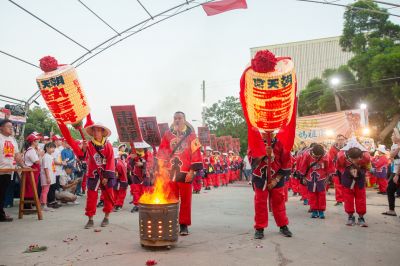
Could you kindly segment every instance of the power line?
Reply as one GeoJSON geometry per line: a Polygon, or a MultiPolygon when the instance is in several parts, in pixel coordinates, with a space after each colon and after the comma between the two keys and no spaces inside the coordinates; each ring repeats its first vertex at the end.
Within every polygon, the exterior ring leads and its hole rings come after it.
{"type": "Polygon", "coordinates": [[[38,68],[40,67],[36,65],[25,60],[10,54],[6,52],[0,50],[0,53],[2,53],[6,55],[19,61],[23,62],[36,68],[38,68]]]}
{"type": "Polygon", "coordinates": [[[139,0],[136,1],[140,4],[140,5],[150,17],[152,20],[154,19],[152,15],[150,13],[145,7],[139,0]]]}
{"type": "MultiPolygon", "coordinates": [[[[85,60],[76,65],[76,67],[80,66],[81,65],[97,55],[103,52],[111,47],[128,38],[146,29],[175,16],[188,11],[202,5],[206,3],[216,1],[214,0],[210,0],[204,2],[174,13],[166,17],[154,22],[147,26],[145,26],[148,22],[152,20],[152,19],[148,19],[141,22],[132,27],[129,28],[129,30],[136,27],[139,25],[143,26],[141,28],[118,40],[102,49],[98,52],[85,59],[85,60]]],[[[162,15],[171,11],[175,9],[181,9],[187,3],[183,3],[160,13],[153,17],[153,19],[162,15]]],[[[100,47],[111,40],[115,39],[118,36],[115,36],[97,46],[93,49],[91,51],[100,47]]],[[[84,58],[88,53],[85,54],[73,62],[72,64],[84,58]]],[[[194,0],[190,1],[187,2],[194,2],[194,0]]],[[[128,30],[123,31],[127,33],[128,30]]]]}
{"type": "Polygon", "coordinates": [[[103,19],[98,15],[91,9],[85,4],[80,0],[77,1],[80,3],[94,15],[110,28],[112,30],[119,35],[119,32],[116,30],[103,19]]]}
{"type": "Polygon", "coordinates": [[[51,28],[60,34],[76,44],[82,48],[88,51],[89,51],[89,49],[79,43],[56,28],[43,20],[26,9],[14,2],[15,1],[9,0],[9,2],[10,2],[19,8],[35,18],[47,26],[51,28]]]}

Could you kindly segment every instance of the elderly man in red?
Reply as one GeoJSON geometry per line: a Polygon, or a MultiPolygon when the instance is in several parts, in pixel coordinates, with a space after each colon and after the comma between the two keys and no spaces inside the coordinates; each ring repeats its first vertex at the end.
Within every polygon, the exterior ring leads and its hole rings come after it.
{"type": "Polygon", "coordinates": [[[191,184],[195,171],[200,171],[203,167],[203,162],[200,148],[201,145],[192,127],[186,122],[186,118],[183,112],[178,111],[174,115],[174,121],[170,131],[167,131],[164,135],[161,142],[157,156],[159,167],[165,167],[169,170],[171,182],[170,185],[177,199],[180,198],[180,210],[179,214],[180,232],[181,235],[189,235],[188,227],[191,223],[191,210],[192,188],[191,184]]]}
{"type": "Polygon", "coordinates": [[[113,210],[114,198],[113,188],[115,184],[115,164],[113,147],[107,139],[111,134],[111,131],[106,127],[100,124],[94,124],[85,128],[87,134],[92,137],[88,143],[84,142],[83,150],[86,154],[86,160],[88,165],[87,194],[86,211],[85,213],[89,220],[84,228],[88,229],[94,227],[93,217],[96,213],[96,205],[98,197],[98,189],[100,188],[104,194],[104,206],[103,210],[105,216],[101,224],[102,228],[109,224],[109,213],[113,210]]]}

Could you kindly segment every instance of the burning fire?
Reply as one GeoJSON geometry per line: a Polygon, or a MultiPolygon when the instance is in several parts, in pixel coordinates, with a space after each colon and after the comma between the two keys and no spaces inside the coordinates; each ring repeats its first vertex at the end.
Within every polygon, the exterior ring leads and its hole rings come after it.
{"type": "Polygon", "coordinates": [[[148,204],[162,204],[175,203],[178,201],[172,189],[171,185],[171,181],[169,177],[169,171],[163,166],[161,162],[159,162],[159,168],[158,166],[159,171],[154,173],[156,175],[155,182],[154,186],[150,189],[144,192],[144,194],[139,198],[139,203],[148,204]]]}

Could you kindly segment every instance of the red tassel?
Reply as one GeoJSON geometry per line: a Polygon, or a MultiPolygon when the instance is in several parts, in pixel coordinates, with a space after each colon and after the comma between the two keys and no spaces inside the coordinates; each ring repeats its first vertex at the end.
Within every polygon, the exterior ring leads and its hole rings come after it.
{"type": "Polygon", "coordinates": [[[265,73],[274,71],[278,60],[273,53],[268,50],[261,50],[256,53],[255,57],[251,61],[252,69],[257,72],[260,73],[265,73]]]}

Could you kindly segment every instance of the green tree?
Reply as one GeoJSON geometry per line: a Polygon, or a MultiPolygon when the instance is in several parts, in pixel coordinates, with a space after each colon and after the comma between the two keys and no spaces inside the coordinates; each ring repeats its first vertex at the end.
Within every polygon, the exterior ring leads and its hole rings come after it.
{"type": "Polygon", "coordinates": [[[358,1],[351,6],[365,8],[386,13],[387,14],[379,14],[368,11],[357,11],[351,8],[347,9],[344,15],[345,22],[344,23],[343,34],[340,41],[342,48],[355,54],[348,64],[352,71],[356,73],[359,86],[360,100],[366,101],[369,105],[370,117],[370,123],[376,127],[380,133],[379,137],[382,141],[389,136],[389,133],[400,117],[400,89],[399,85],[400,75],[400,26],[395,24],[388,20],[389,16],[386,11],[371,1],[358,1]]]}
{"type": "Polygon", "coordinates": [[[238,98],[232,96],[228,96],[222,102],[221,100],[207,108],[205,114],[205,121],[209,128],[212,134],[216,134],[218,136],[222,136],[229,135],[235,138],[240,138],[241,146],[241,155],[245,154],[247,150],[247,127],[240,102],[238,98]]]}
{"type": "Polygon", "coordinates": [[[299,115],[301,116],[312,115],[331,112],[336,112],[336,107],[334,97],[334,92],[329,82],[332,77],[336,77],[340,79],[342,85],[337,88],[337,92],[341,100],[341,109],[347,109],[352,108],[357,104],[359,92],[355,88],[355,78],[348,66],[343,65],[337,69],[326,69],[323,73],[321,78],[317,78],[310,80],[305,89],[301,91],[299,98],[299,115]]]}
{"type": "Polygon", "coordinates": [[[45,135],[50,136],[50,132],[54,132],[55,134],[59,134],[59,130],[57,125],[54,119],[48,110],[48,109],[36,106],[28,111],[27,117],[27,121],[25,125],[25,128],[24,137],[35,131],[36,131],[45,135]]]}

